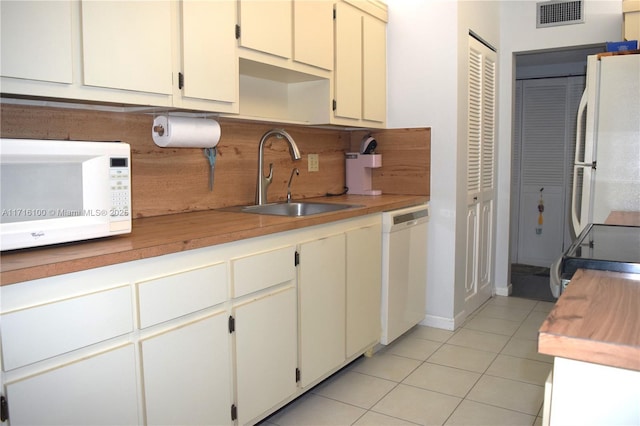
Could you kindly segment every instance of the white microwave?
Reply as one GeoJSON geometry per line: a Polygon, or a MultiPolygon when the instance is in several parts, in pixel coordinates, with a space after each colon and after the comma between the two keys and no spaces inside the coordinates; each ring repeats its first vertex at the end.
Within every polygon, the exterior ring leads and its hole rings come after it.
{"type": "Polygon", "coordinates": [[[128,144],[119,142],[100,142],[22,139],[0,139],[0,250],[10,250],[97,238],[131,232],[131,195],[130,148],[128,144]]]}

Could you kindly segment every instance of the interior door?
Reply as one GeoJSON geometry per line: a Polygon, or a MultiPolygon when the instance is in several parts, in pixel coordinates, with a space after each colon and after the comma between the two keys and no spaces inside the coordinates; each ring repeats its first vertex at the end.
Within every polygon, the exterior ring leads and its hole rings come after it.
{"type": "Polygon", "coordinates": [[[581,174],[573,178],[572,169],[575,148],[577,112],[585,77],[569,77],[526,80],[519,82],[521,90],[516,92],[516,103],[522,110],[520,116],[516,118],[518,135],[514,149],[518,162],[514,164],[516,179],[512,181],[518,195],[513,201],[517,208],[512,217],[515,221],[512,262],[547,267],[564,251],[572,239],[569,225],[571,192],[571,183],[574,179],[581,180],[581,174]]]}
{"type": "Polygon", "coordinates": [[[472,312],[491,296],[492,289],[495,230],[494,224],[495,194],[495,148],[496,74],[496,52],[474,38],[469,36],[468,115],[467,165],[467,248],[465,282],[465,311],[472,312]]]}

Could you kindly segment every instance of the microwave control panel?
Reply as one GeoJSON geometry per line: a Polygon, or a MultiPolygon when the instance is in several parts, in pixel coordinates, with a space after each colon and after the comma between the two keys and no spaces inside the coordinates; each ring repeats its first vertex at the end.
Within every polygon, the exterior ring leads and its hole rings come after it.
{"type": "Polygon", "coordinates": [[[111,204],[110,215],[112,221],[125,220],[130,220],[131,211],[130,200],[130,178],[129,159],[124,157],[112,157],[110,160],[110,174],[111,204]]]}

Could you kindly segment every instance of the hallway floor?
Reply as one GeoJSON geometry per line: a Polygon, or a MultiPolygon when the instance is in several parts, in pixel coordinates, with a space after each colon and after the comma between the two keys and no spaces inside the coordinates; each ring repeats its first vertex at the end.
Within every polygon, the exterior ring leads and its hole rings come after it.
{"type": "Polygon", "coordinates": [[[541,425],[541,420],[545,380],[552,367],[552,358],[537,353],[537,332],[554,303],[511,297],[496,296],[488,301],[468,318],[464,325],[454,332],[422,326],[418,326],[370,358],[360,358],[265,420],[261,425],[415,425],[541,425]]]}

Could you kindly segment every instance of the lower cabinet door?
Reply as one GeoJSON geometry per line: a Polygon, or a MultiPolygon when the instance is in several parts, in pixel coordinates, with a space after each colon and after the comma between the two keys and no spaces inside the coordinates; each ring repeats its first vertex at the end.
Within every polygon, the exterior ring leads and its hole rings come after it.
{"type": "Polygon", "coordinates": [[[300,306],[299,310],[300,332],[300,355],[301,385],[305,387],[337,367],[345,361],[345,340],[346,336],[345,323],[345,234],[338,234],[329,237],[302,243],[300,247],[299,281],[298,279],[300,306]]]}
{"type": "Polygon", "coordinates": [[[137,396],[136,363],[133,343],[83,359],[6,385],[11,425],[134,425],[139,423],[137,396]]]}
{"type": "Polygon", "coordinates": [[[231,364],[227,312],[223,311],[141,341],[146,409],[147,425],[196,425],[213,424],[218,425],[233,424],[231,417],[231,364]]]}
{"type": "Polygon", "coordinates": [[[296,288],[292,285],[281,289],[249,300],[234,307],[235,325],[238,424],[244,425],[292,395],[297,389],[296,377],[297,355],[296,288]]]}
{"type": "Polygon", "coordinates": [[[349,357],[372,346],[380,340],[381,330],[381,320],[380,316],[381,302],[381,290],[382,274],[381,269],[382,237],[381,224],[350,230],[346,234],[346,354],[349,357]]]}

